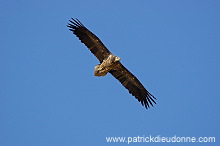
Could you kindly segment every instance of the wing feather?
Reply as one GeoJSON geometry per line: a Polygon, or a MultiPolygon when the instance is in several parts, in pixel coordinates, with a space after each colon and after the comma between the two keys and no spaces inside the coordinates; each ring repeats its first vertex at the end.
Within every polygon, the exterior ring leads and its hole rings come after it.
{"type": "Polygon", "coordinates": [[[108,57],[111,53],[101,41],[98,37],[86,28],[78,19],[73,19],[72,17],[72,20],[68,20],[71,22],[66,26],[70,28],[69,30],[73,32],[73,34],[74,34],[78,37],[80,41],[86,45],[89,49],[98,59],[101,63],[106,57],[108,57]]]}
{"type": "Polygon", "coordinates": [[[119,62],[115,67],[114,69],[110,71],[110,72],[129,92],[131,94],[144,106],[148,109],[151,106],[149,105],[153,106],[153,103],[156,104],[155,100],[157,99],[153,96],[153,95],[149,93],[137,78],[127,69],[119,62]]]}

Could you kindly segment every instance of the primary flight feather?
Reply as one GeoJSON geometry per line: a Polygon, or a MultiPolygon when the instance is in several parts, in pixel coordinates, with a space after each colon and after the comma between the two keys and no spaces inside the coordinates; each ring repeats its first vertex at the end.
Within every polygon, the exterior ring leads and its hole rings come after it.
{"type": "Polygon", "coordinates": [[[73,32],[79,39],[83,43],[87,46],[92,53],[96,56],[100,63],[99,65],[95,66],[94,76],[105,76],[108,72],[112,74],[129,92],[131,94],[144,106],[148,109],[151,106],[149,105],[153,106],[153,103],[156,104],[155,100],[157,99],[153,96],[153,95],[149,93],[137,78],[127,69],[121,64],[120,59],[120,58],[112,54],[101,41],[101,40],[84,26],[78,19],[74,19],[72,18],[68,24],[67,27],[71,28],[69,30],[73,32]]]}

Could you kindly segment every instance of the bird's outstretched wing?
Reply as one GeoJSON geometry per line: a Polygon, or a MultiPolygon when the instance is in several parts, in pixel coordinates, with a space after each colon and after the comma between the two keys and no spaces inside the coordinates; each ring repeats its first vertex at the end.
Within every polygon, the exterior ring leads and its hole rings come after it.
{"type": "Polygon", "coordinates": [[[85,44],[89,49],[98,59],[101,63],[106,57],[108,57],[111,53],[105,46],[97,36],[95,35],[84,26],[78,19],[73,19],[73,17],[70,21],[69,19],[70,23],[66,26],[70,28],[69,30],[73,32],[81,41],[81,42],[85,44]]]}
{"type": "Polygon", "coordinates": [[[156,104],[155,100],[157,99],[153,96],[153,95],[149,93],[137,78],[127,69],[119,62],[115,68],[113,70],[109,71],[117,80],[119,80],[122,85],[127,89],[128,89],[129,93],[133,95],[139,102],[148,109],[151,106],[149,105],[153,106],[153,103],[156,104]]]}

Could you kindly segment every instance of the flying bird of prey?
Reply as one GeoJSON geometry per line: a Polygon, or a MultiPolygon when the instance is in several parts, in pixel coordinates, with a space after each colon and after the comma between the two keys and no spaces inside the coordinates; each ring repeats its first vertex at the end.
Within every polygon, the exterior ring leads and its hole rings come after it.
{"type": "Polygon", "coordinates": [[[150,106],[150,105],[153,106],[153,103],[156,104],[155,100],[157,99],[152,95],[152,94],[148,92],[138,79],[127,69],[121,64],[120,59],[120,58],[112,54],[101,41],[98,37],[86,28],[78,19],[74,19],[72,18],[68,24],[67,27],[71,28],[69,30],[73,32],[79,39],[79,40],[87,46],[92,53],[96,56],[100,63],[96,67],[95,65],[94,76],[95,76],[101,77],[99,76],[104,76],[108,73],[111,73],[129,92],[131,94],[144,106],[145,106],[147,110],[150,106]]]}

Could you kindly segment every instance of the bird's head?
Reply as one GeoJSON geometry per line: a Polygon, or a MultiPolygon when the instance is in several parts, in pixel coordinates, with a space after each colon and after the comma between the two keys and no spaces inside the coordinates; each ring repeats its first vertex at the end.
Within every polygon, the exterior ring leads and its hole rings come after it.
{"type": "Polygon", "coordinates": [[[117,57],[116,55],[115,59],[115,63],[116,62],[120,61],[120,57],[117,57]]]}

